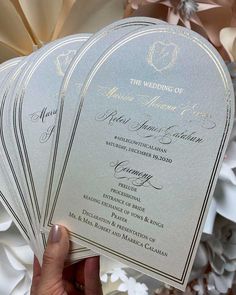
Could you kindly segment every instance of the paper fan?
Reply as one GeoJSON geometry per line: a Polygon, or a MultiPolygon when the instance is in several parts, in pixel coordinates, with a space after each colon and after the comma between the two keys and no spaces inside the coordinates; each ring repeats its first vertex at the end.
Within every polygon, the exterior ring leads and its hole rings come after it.
{"type": "Polygon", "coordinates": [[[100,0],[94,1],[80,0],[5,0],[0,2],[0,63],[10,58],[22,55],[27,55],[37,48],[50,41],[64,36],[81,32],[93,32],[110,23],[123,17],[124,3],[122,0],[100,0]]]}

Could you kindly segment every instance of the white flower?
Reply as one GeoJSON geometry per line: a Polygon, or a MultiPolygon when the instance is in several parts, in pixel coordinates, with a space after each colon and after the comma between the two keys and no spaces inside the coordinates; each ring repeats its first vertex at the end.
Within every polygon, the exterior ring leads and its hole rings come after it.
{"type": "Polygon", "coordinates": [[[205,242],[205,244],[208,250],[208,255],[209,263],[211,267],[211,271],[208,275],[208,289],[212,289],[210,294],[223,293],[227,293],[228,289],[232,287],[234,277],[236,269],[236,224],[218,215],[216,219],[215,224],[213,235],[208,238],[205,242]]]}
{"type": "Polygon", "coordinates": [[[205,272],[207,268],[209,263],[208,252],[206,247],[204,243],[202,242],[201,242],[198,247],[198,248],[194,262],[190,276],[189,282],[190,281],[200,278],[205,272]]]}
{"type": "Polygon", "coordinates": [[[235,119],[233,128],[229,142],[226,152],[222,167],[220,173],[215,192],[214,191],[214,196],[216,203],[216,210],[219,214],[232,221],[236,222],[236,209],[235,211],[236,205],[236,119],[235,119]]]}
{"type": "Polygon", "coordinates": [[[196,293],[199,295],[203,295],[205,294],[205,290],[203,280],[201,279],[199,279],[197,284],[193,286],[193,289],[198,292],[196,293]]]}
{"type": "Polygon", "coordinates": [[[226,273],[223,275],[218,275],[213,272],[210,272],[208,276],[208,282],[207,286],[208,292],[210,295],[221,294],[228,294],[228,289],[232,287],[232,285],[233,279],[235,274],[233,272],[227,273],[226,273]]]}
{"type": "Polygon", "coordinates": [[[126,273],[123,269],[119,268],[116,268],[112,271],[111,276],[111,282],[115,282],[119,280],[120,279],[122,281],[126,281],[127,279],[126,273]]]}
{"type": "Polygon", "coordinates": [[[106,283],[108,282],[108,275],[109,274],[105,273],[101,275],[100,278],[101,282],[106,283]]]}
{"type": "Polygon", "coordinates": [[[102,275],[101,276],[101,280],[103,283],[107,283],[109,278],[109,274],[110,276],[112,284],[113,283],[119,280],[120,279],[122,281],[126,281],[127,279],[126,272],[121,268],[115,268],[112,270],[107,272],[102,275]]]}
{"type": "Polygon", "coordinates": [[[11,219],[4,209],[0,203],[0,276],[1,280],[0,285],[0,294],[13,294],[11,295],[27,294],[29,291],[31,283],[32,271],[32,267],[33,253],[20,234],[16,227],[13,223],[11,219]]]}
{"type": "Polygon", "coordinates": [[[135,279],[131,277],[124,282],[118,287],[118,291],[125,292],[129,293],[127,294],[130,295],[148,295],[148,289],[146,285],[142,283],[138,283],[135,279]]]}
{"type": "Polygon", "coordinates": [[[220,176],[219,178],[224,181],[231,184],[236,185],[236,174],[235,170],[236,166],[236,119],[235,119],[233,128],[229,142],[226,152],[222,167],[220,172],[220,176]]]}

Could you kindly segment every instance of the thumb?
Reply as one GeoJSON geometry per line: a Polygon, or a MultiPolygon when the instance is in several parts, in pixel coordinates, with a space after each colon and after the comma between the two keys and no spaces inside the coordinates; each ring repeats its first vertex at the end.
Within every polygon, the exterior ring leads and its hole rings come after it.
{"type": "Polygon", "coordinates": [[[40,284],[40,289],[43,294],[49,293],[49,290],[51,295],[54,291],[59,290],[64,288],[62,279],[62,275],[65,261],[67,257],[69,249],[69,238],[67,230],[63,227],[58,225],[53,225],[49,235],[48,240],[47,246],[44,253],[43,260],[41,275],[40,284]]]}

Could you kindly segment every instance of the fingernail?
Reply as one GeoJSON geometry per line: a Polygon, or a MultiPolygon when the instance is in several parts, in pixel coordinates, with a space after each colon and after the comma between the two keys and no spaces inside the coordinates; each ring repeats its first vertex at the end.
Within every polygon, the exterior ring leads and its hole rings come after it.
{"type": "Polygon", "coordinates": [[[60,241],[61,235],[61,230],[59,225],[55,224],[52,228],[49,235],[49,242],[52,243],[56,243],[60,241]]]}

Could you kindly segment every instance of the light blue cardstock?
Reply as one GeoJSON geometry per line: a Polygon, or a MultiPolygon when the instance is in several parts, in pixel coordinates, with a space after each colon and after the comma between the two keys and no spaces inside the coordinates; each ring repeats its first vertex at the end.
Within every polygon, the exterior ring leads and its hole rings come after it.
{"type": "MultiPolygon", "coordinates": [[[[8,173],[5,169],[6,166],[2,164],[0,168],[0,200],[10,216],[12,218],[19,229],[22,235],[25,239],[29,241],[31,239],[30,238],[27,231],[27,222],[25,221],[25,217],[23,213],[22,215],[21,209],[15,197],[15,193],[14,190],[12,191],[10,182],[10,178],[8,173]]],[[[2,89],[5,82],[6,84],[6,80],[11,73],[17,65],[20,62],[21,58],[16,58],[8,61],[2,64],[1,63],[0,72],[0,83],[2,89]]],[[[2,148],[1,150],[2,158],[4,153],[2,153],[2,148]]]]}
{"type": "Polygon", "coordinates": [[[184,28],[163,25],[158,27],[146,28],[129,35],[113,46],[99,60],[91,72],[82,90],[80,106],[69,147],[71,151],[66,167],[62,174],[50,216],[49,227],[56,223],[65,224],[69,229],[73,239],[98,252],[120,261],[138,270],[183,290],[185,289],[218,174],[232,126],[234,105],[234,95],[231,80],[224,62],[216,51],[204,38],[193,32],[184,28]]]}
{"type": "MultiPolygon", "coordinates": [[[[48,167],[52,145],[52,139],[55,127],[59,90],[65,73],[71,61],[79,48],[87,41],[90,36],[89,34],[79,34],[63,38],[55,41],[47,45],[35,53],[31,64],[25,72],[19,84],[14,93],[15,101],[13,110],[13,114],[16,119],[16,123],[13,127],[16,142],[21,143],[17,145],[19,155],[18,160],[25,169],[25,177],[31,189],[34,200],[32,206],[36,214],[39,239],[43,239],[42,244],[46,245],[46,237],[40,233],[40,222],[45,194],[45,189],[47,182],[48,167]]],[[[76,260],[91,256],[95,256],[93,252],[86,248],[73,243],[71,249],[70,256],[70,260],[76,260]]]]}
{"type": "Polygon", "coordinates": [[[31,213],[30,206],[32,199],[27,189],[27,186],[22,177],[20,168],[15,151],[16,151],[11,132],[9,107],[12,100],[12,93],[20,74],[23,72],[27,64],[31,62],[32,55],[20,60],[15,65],[14,69],[11,70],[3,82],[0,95],[1,96],[0,111],[0,140],[1,144],[0,147],[2,158],[2,168],[5,173],[6,180],[8,180],[8,187],[12,196],[8,200],[9,209],[14,212],[13,215],[17,225],[19,225],[21,230],[25,232],[26,237],[30,240],[31,246],[38,257],[39,254],[35,245],[35,221],[34,217],[31,213]],[[16,211],[14,211],[15,206],[16,204],[16,211]]]}
{"type": "Polygon", "coordinates": [[[64,160],[68,156],[66,152],[68,143],[73,125],[75,116],[80,102],[80,94],[81,88],[88,74],[101,55],[114,43],[127,34],[143,27],[155,24],[157,25],[163,23],[162,21],[152,18],[144,17],[133,17],[117,21],[104,28],[92,36],[77,53],[64,77],[59,97],[57,122],[55,132],[52,156],[51,155],[49,178],[47,194],[47,203],[43,211],[42,226],[43,228],[46,224],[48,219],[48,212],[50,212],[51,204],[50,200],[52,199],[56,192],[57,185],[59,181],[60,173],[63,168],[64,160]]]}

